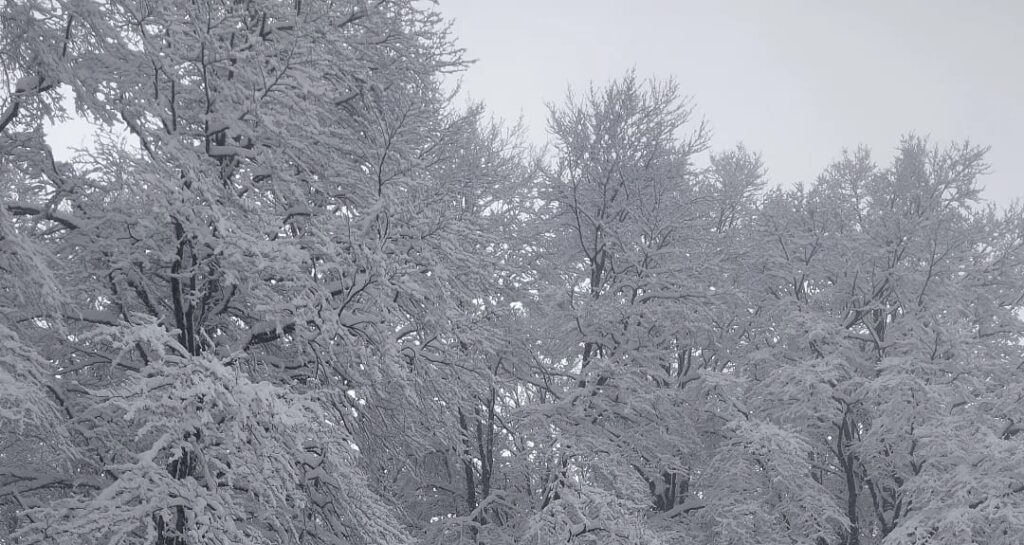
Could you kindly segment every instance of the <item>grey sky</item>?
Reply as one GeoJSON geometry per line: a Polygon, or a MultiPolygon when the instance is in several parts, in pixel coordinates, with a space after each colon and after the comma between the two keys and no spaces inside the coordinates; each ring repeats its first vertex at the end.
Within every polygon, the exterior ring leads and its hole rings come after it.
{"type": "Polygon", "coordinates": [[[477,62],[463,77],[463,88],[471,98],[485,101],[494,113],[511,121],[522,115],[534,141],[544,140],[547,101],[561,101],[568,85],[578,88],[606,81],[635,66],[639,75],[674,76],[715,131],[714,146],[720,150],[741,141],[764,156],[773,182],[810,181],[845,148],[868,144],[876,160],[887,164],[900,135],[913,130],[941,144],[964,139],[990,146],[991,173],[983,179],[987,198],[1003,203],[1024,196],[1024,167],[1018,158],[1024,151],[1024,0],[817,1],[527,0],[441,0],[440,11],[453,19],[459,42],[477,62]]]}

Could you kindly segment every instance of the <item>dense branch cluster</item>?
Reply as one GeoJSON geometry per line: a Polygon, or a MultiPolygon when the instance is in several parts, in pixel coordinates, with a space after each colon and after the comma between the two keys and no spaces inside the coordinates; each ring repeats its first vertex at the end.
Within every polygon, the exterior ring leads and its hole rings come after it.
{"type": "Polygon", "coordinates": [[[444,77],[467,66],[439,14],[415,0],[9,0],[0,9],[0,545],[47,544],[524,544],[1015,544],[1024,533],[1024,209],[984,204],[979,193],[985,150],[966,144],[940,148],[908,135],[889,164],[875,164],[866,149],[844,154],[808,187],[768,188],[761,158],[743,147],[717,152],[674,82],[643,81],[631,73],[550,107],[548,148],[534,150],[477,105],[459,107],[444,86],[444,77]],[[47,120],[66,118],[68,102],[97,128],[95,143],[60,161],[47,143],[47,120]]]}

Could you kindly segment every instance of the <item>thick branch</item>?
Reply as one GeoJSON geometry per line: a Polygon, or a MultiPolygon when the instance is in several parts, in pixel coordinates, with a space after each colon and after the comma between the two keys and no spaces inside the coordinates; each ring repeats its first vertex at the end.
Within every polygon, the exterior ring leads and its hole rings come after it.
{"type": "Polygon", "coordinates": [[[82,227],[78,220],[70,216],[56,213],[49,209],[26,203],[18,202],[8,202],[3,205],[15,216],[35,216],[47,220],[55,222],[70,230],[75,230],[82,227]]]}

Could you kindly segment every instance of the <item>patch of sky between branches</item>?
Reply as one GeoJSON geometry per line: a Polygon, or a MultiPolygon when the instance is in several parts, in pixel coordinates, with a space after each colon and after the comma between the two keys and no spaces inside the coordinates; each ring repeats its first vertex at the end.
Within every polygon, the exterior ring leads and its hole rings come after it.
{"type": "Polygon", "coordinates": [[[94,151],[100,130],[99,126],[95,124],[76,112],[73,94],[67,86],[61,85],[57,90],[61,98],[61,105],[67,113],[66,119],[61,121],[50,121],[45,128],[46,139],[52,150],[56,161],[68,161],[75,155],[76,151],[94,151]]]}

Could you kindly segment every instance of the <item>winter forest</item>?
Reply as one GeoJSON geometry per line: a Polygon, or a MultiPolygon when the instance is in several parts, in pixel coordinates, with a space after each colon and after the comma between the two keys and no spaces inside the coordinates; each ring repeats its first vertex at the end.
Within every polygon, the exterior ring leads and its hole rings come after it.
{"type": "Polygon", "coordinates": [[[471,64],[434,5],[417,0],[6,0],[0,3],[0,545],[226,545],[230,544],[389,545],[727,545],[1021,545],[1024,536],[1024,209],[981,199],[986,148],[906,136],[893,156],[873,157],[866,148],[843,153],[810,185],[768,185],[761,156],[747,148],[711,149],[709,132],[676,82],[633,73],[572,92],[550,107],[547,145],[528,144],[521,129],[493,120],[484,106],[458,101],[449,83],[471,64]],[[61,161],[48,143],[48,125],[73,114],[97,126],[95,143],[61,161]]]}

